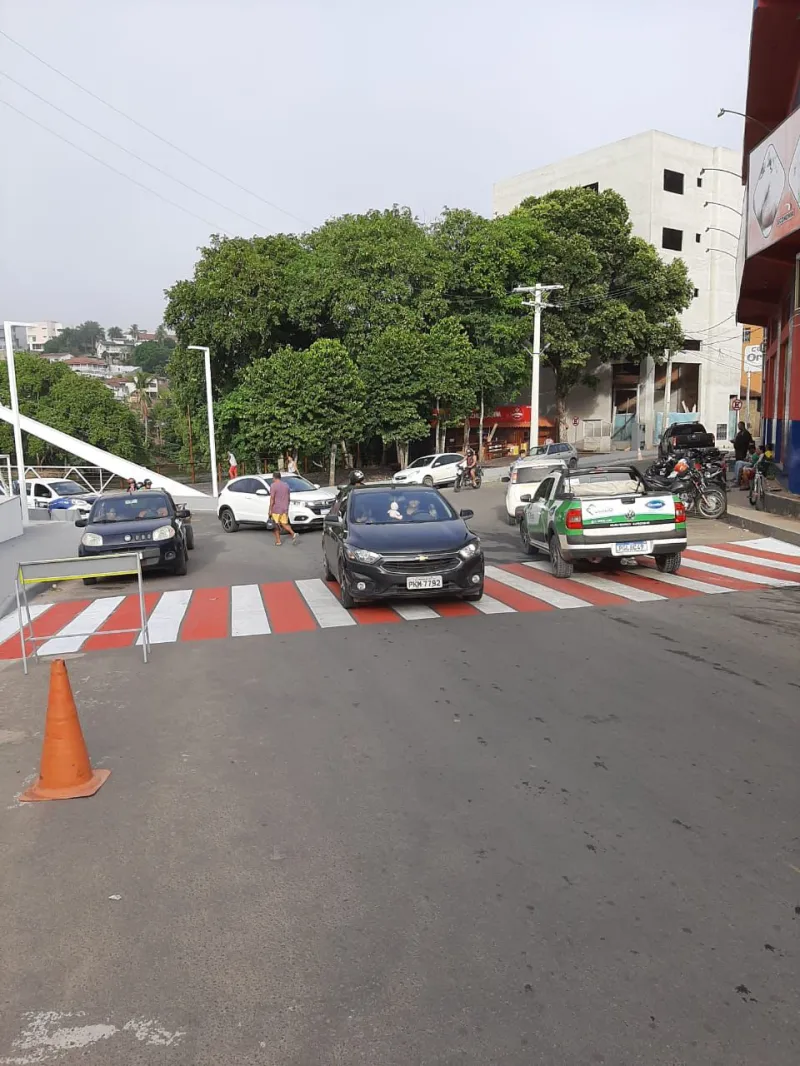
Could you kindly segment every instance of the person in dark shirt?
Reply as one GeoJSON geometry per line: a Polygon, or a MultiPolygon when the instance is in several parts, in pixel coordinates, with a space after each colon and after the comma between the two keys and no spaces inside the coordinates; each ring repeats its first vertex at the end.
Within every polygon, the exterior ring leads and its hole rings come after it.
{"type": "Polygon", "coordinates": [[[733,441],[735,459],[738,461],[744,461],[754,446],[754,440],[746,426],[745,422],[741,421],[738,425],[738,431],[733,441]]]}
{"type": "Polygon", "coordinates": [[[292,536],[292,544],[296,543],[298,534],[292,530],[288,518],[290,495],[290,490],[288,486],[282,479],[280,471],[275,471],[273,475],[270,490],[270,516],[274,525],[275,546],[281,546],[281,528],[285,529],[292,536]]]}

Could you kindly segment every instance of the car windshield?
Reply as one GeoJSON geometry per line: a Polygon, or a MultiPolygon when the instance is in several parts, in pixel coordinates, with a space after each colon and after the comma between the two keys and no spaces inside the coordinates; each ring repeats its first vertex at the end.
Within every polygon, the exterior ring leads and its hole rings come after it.
{"type": "Polygon", "coordinates": [[[432,456],[426,456],[419,458],[410,464],[409,463],[408,469],[412,469],[417,468],[428,465],[431,463],[434,457],[432,456]]]}
{"type": "Polygon", "coordinates": [[[99,499],[95,502],[90,517],[90,524],[101,523],[128,522],[140,520],[150,520],[169,517],[172,512],[168,498],[161,493],[140,493],[99,499]]]}
{"type": "Polygon", "coordinates": [[[516,484],[532,484],[543,480],[544,474],[541,466],[535,468],[527,467],[518,467],[516,471],[516,484]]]}
{"type": "Polygon", "coordinates": [[[50,488],[58,495],[64,497],[68,496],[85,495],[92,491],[85,486],[71,480],[65,480],[63,481],[50,483],[50,488]]]}
{"type": "MultiPolygon", "coordinates": [[[[290,475],[282,475],[281,479],[284,484],[286,484],[291,492],[296,492],[315,491],[314,485],[303,477],[290,475]]],[[[272,483],[270,478],[270,484],[272,483]]]]}
{"type": "Polygon", "coordinates": [[[451,521],[456,519],[457,515],[444,498],[435,492],[416,491],[388,490],[381,491],[356,492],[352,494],[350,508],[350,521],[357,525],[383,525],[451,521]]]}

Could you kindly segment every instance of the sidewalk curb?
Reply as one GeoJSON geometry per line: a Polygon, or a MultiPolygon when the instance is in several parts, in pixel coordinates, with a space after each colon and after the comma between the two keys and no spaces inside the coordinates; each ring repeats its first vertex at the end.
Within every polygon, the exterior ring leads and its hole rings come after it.
{"type": "MultiPolygon", "coordinates": [[[[40,582],[28,587],[27,592],[28,603],[39,595],[47,591],[51,586],[52,582],[40,582]]],[[[17,604],[15,595],[10,595],[0,602],[0,619],[16,610],[17,604]]]]}
{"type": "Polygon", "coordinates": [[[773,525],[766,521],[762,521],[756,518],[732,513],[729,511],[718,520],[733,526],[756,533],[762,536],[782,540],[800,547],[800,530],[787,530],[773,525]]]}

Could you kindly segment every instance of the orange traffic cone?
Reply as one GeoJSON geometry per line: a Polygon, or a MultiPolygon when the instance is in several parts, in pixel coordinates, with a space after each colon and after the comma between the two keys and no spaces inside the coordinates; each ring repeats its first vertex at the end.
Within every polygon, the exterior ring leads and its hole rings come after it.
{"type": "Polygon", "coordinates": [[[110,775],[108,769],[93,770],[83,736],[64,660],[54,660],[52,666],[43,747],[38,782],[20,796],[20,801],[25,802],[89,797],[98,791],[110,775]]]}

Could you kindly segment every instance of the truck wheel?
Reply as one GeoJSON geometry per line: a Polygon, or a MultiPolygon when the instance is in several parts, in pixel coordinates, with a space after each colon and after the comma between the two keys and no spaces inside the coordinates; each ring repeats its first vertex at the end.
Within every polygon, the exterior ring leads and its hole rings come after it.
{"type": "Polygon", "coordinates": [[[535,555],[537,550],[530,541],[526,525],[524,519],[519,523],[520,533],[520,537],[522,549],[527,555],[535,555]]]}
{"type": "Polygon", "coordinates": [[[514,526],[518,524],[518,520],[515,515],[511,515],[506,512],[506,521],[510,526],[514,526]]]}
{"type": "Polygon", "coordinates": [[[679,571],[681,563],[681,553],[671,553],[655,556],[657,570],[662,573],[675,574],[679,571]]]}
{"type": "Polygon", "coordinates": [[[572,563],[563,558],[556,534],[551,536],[549,543],[549,553],[551,566],[553,574],[556,578],[565,579],[572,577],[574,567],[572,563]]]}

